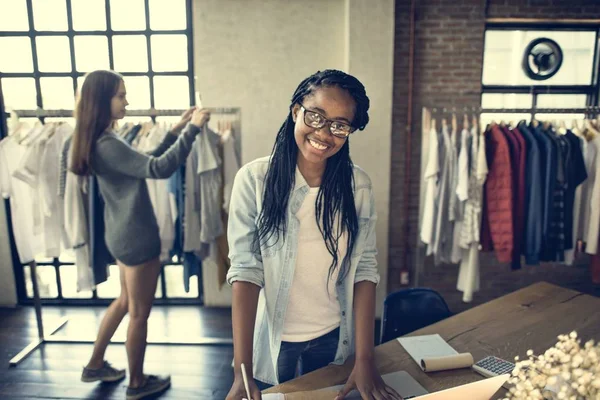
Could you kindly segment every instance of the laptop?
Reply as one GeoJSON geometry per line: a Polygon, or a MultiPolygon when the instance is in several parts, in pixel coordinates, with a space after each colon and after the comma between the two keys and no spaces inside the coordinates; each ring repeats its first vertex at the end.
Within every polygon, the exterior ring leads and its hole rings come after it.
{"type": "Polygon", "coordinates": [[[509,374],[506,374],[481,380],[471,383],[440,391],[414,398],[420,400],[462,400],[466,399],[473,400],[490,400],[495,394],[509,378],[509,374]]]}
{"type": "MultiPolygon", "coordinates": [[[[409,399],[420,400],[489,400],[501,387],[509,378],[508,374],[494,377],[436,392],[430,393],[417,382],[411,375],[404,371],[399,371],[381,376],[384,382],[398,392],[405,400],[409,399]]],[[[358,391],[354,390],[346,396],[346,399],[353,399],[360,400],[361,397],[358,391]]],[[[340,390],[344,385],[330,387],[322,390],[340,390]]]]}

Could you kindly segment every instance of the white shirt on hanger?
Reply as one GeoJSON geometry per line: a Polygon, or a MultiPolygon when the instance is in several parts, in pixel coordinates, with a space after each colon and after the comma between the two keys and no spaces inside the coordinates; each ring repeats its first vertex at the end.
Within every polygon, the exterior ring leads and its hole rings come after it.
{"type": "Polygon", "coordinates": [[[32,210],[34,205],[33,201],[35,197],[32,187],[26,183],[14,177],[14,171],[19,167],[26,152],[26,147],[18,144],[14,138],[8,137],[0,142],[0,189],[2,197],[10,200],[12,226],[17,249],[19,256],[20,262],[24,264],[33,261],[41,249],[41,236],[34,233],[34,222],[32,210]]]}
{"type": "Polygon", "coordinates": [[[437,191],[439,168],[438,136],[436,130],[432,127],[429,133],[429,141],[428,160],[423,177],[426,187],[425,191],[423,217],[422,215],[421,234],[421,239],[424,244],[432,244],[434,223],[435,199],[437,191]]]}

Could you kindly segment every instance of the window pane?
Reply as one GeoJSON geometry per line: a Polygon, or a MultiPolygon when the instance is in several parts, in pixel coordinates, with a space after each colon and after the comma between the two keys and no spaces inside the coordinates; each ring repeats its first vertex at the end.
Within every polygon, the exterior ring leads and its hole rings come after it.
{"type": "Polygon", "coordinates": [[[71,72],[71,63],[69,43],[68,37],[64,36],[38,36],[36,40],[38,60],[38,65],[41,72],[71,72]]]}
{"type": "Polygon", "coordinates": [[[142,35],[121,35],[113,37],[113,44],[114,66],[116,71],[123,72],[148,72],[148,65],[147,44],[146,37],[142,35]]]}
{"type": "Polygon", "coordinates": [[[64,298],[73,298],[86,299],[92,298],[93,294],[91,290],[77,291],[77,267],[74,265],[70,265],[68,266],[61,266],[59,267],[61,283],[62,287],[62,294],[64,298]]]}
{"type": "Polygon", "coordinates": [[[106,30],[106,17],[105,0],[71,0],[73,23],[73,29],[78,31],[106,30]]]}
{"type": "Polygon", "coordinates": [[[31,40],[27,37],[0,37],[0,58],[0,71],[8,73],[9,72],[33,72],[33,67],[31,47],[31,40]],[[5,55],[10,55],[9,57],[5,55]]]}
{"type": "Polygon", "coordinates": [[[38,31],[66,31],[68,27],[67,23],[66,2],[65,0],[33,0],[33,6],[34,28],[38,31]]]}
{"type": "Polygon", "coordinates": [[[115,31],[146,30],[144,0],[129,0],[125,1],[121,0],[110,0],[111,28],[115,31]]]}
{"type": "Polygon", "coordinates": [[[43,105],[45,109],[65,109],[72,110],[74,107],[73,83],[72,79],[68,77],[51,78],[45,77],[47,78],[40,78],[43,105]]]}
{"type": "Polygon", "coordinates": [[[16,109],[37,109],[35,82],[33,78],[2,78],[1,82],[3,94],[7,108],[16,109]]]}
{"type": "Polygon", "coordinates": [[[591,83],[592,68],[595,43],[595,31],[518,31],[486,30],[483,72],[483,84],[513,85],[546,84],[556,85],[586,85],[591,83]],[[536,81],[529,78],[523,70],[521,65],[525,49],[532,40],[542,37],[548,38],[557,42],[563,51],[563,64],[555,76],[543,81],[536,81]]]}
{"type": "Polygon", "coordinates": [[[154,83],[155,109],[184,109],[190,107],[189,90],[189,78],[182,76],[156,76],[154,79],[154,83]]]}
{"type": "Polygon", "coordinates": [[[532,94],[497,93],[483,93],[482,96],[482,108],[532,108],[532,94]]]}
{"type": "Polygon", "coordinates": [[[153,30],[169,30],[186,29],[186,15],[185,0],[150,0],[149,4],[150,16],[150,28],[153,30]]]}
{"type": "Polygon", "coordinates": [[[141,77],[128,76],[124,78],[127,92],[127,99],[129,103],[128,109],[150,109],[150,97],[149,78],[145,76],[141,77]]]}
{"type": "Polygon", "coordinates": [[[585,94],[540,94],[537,98],[537,108],[582,108],[586,107],[586,103],[587,97],[585,94]]]}
{"type": "Polygon", "coordinates": [[[177,297],[190,298],[194,298],[198,297],[198,277],[194,276],[189,279],[189,293],[185,293],[184,280],[184,273],[183,266],[179,265],[166,265],[164,269],[166,281],[167,296],[170,298],[177,297]]]}
{"type": "Polygon", "coordinates": [[[0,0],[0,10],[3,10],[0,14],[0,30],[5,31],[29,31],[29,25],[26,4],[26,0],[0,0]]]}
{"type": "Polygon", "coordinates": [[[109,69],[108,44],[107,37],[103,36],[75,36],[74,41],[76,68],[78,72],[87,72],[99,69],[109,69]]]}
{"type": "Polygon", "coordinates": [[[186,35],[151,35],[152,57],[152,67],[154,71],[188,71],[188,66],[187,39],[186,35]]]}
{"type": "MultiPolygon", "coordinates": [[[[54,298],[58,297],[58,292],[55,269],[53,266],[36,266],[37,274],[37,280],[40,298],[54,298]]],[[[31,275],[29,266],[24,266],[24,271],[26,287],[26,293],[29,298],[33,298],[33,285],[31,279],[31,275]]]]}
{"type": "Polygon", "coordinates": [[[97,293],[98,298],[117,298],[120,294],[120,276],[119,267],[116,265],[110,265],[109,270],[109,276],[107,280],[96,287],[97,293]]]}

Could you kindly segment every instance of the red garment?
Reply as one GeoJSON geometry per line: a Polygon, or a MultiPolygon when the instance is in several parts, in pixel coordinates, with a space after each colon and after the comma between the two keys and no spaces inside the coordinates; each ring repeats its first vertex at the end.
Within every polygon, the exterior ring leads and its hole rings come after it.
{"type": "Polygon", "coordinates": [[[497,125],[493,125],[486,134],[486,156],[489,168],[487,179],[485,185],[484,211],[481,236],[481,243],[484,250],[491,250],[489,246],[492,242],[499,262],[508,262],[512,260],[514,244],[512,170],[509,144],[506,137],[497,125]],[[489,234],[485,225],[489,223],[489,234]]]}

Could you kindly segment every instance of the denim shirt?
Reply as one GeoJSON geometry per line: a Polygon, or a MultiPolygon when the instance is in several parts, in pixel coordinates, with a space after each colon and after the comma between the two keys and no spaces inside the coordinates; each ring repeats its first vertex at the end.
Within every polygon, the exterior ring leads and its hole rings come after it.
{"type": "MultiPolygon", "coordinates": [[[[276,244],[274,237],[261,247],[258,253],[253,250],[252,246],[263,199],[264,183],[270,157],[264,157],[247,164],[238,171],[233,185],[228,224],[229,257],[232,263],[226,278],[229,284],[238,281],[250,282],[261,288],[255,322],[253,356],[253,377],[267,384],[278,384],[277,365],[286,311],[295,268],[299,226],[296,215],[310,188],[297,168],[294,186],[290,195],[287,218],[288,224],[286,233],[276,244]]],[[[378,285],[379,279],[376,257],[377,252],[375,235],[376,215],[371,180],[363,170],[354,166],[354,196],[359,225],[359,229],[352,254],[349,271],[345,279],[336,285],[341,316],[339,340],[334,364],[343,364],[354,351],[353,301],[355,283],[368,280],[378,285]]]]}

